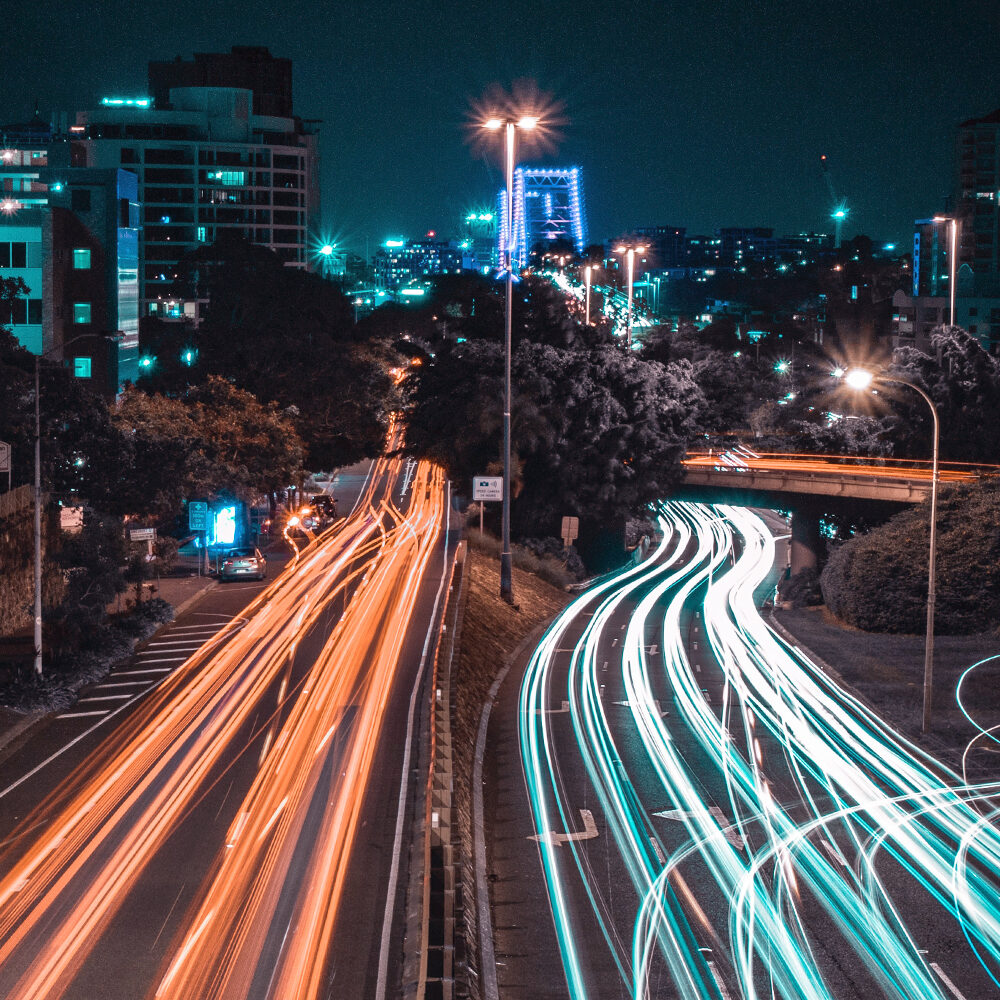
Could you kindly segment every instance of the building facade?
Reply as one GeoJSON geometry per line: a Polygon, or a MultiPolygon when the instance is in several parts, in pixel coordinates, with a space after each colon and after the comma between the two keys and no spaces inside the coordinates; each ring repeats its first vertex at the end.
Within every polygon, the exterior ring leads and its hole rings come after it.
{"type": "Polygon", "coordinates": [[[498,194],[498,214],[500,219],[497,247],[498,259],[504,262],[509,240],[514,269],[522,269],[528,266],[530,254],[535,247],[558,240],[572,244],[577,253],[582,254],[587,246],[587,228],[581,167],[576,166],[565,168],[546,168],[520,166],[514,170],[513,187],[512,235],[507,233],[506,189],[498,194]]]}
{"type": "Polygon", "coordinates": [[[956,165],[956,214],[960,222],[960,240],[959,265],[971,272],[971,294],[978,296],[1000,297],[1000,108],[989,114],[962,122],[958,127],[956,165]]]}
{"type": "Polygon", "coordinates": [[[139,204],[137,179],[131,172],[119,169],[90,169],[69,167],[69,151],[65,144],[32,149],[11,147],[12,134],[4,134],[7,144],[0,156],[0,277],[21,278],[29,290],[27,297],[14,303],[9,314],[0,317],[27,350],[71,363],[75,376],[87,380],[109,396],[138,375],[138,311],[139,204]]]}
{"type": "Polygon", "coordinates": [[[317,136],[297,119],[254,115],[252,91],[238,88],[188,87],[169,91],[169,108],[153,108],[151,99],[106,98],[99,109],[78,113],[70,132],[74,163],[94,168],[124,168],[136,174],[143,215],[139,273],[141,316],[197,318],[197,303],[178,303],[171,294],[178,262],[185,254],[231,233],[274,250],[288,267],[309,268],[309,233],[317,228],[319,207],[317,136]]]}
{"type": "Polygon", "coordinates": [[[448,241],[426,240],[415,241],[387,240],[376,253],[373,262],[376,286],[381,289],[396,290],[410,283],[436,275],[452,273],[458,274],[471,264],[471,258],[461,246],[448,241]]]}

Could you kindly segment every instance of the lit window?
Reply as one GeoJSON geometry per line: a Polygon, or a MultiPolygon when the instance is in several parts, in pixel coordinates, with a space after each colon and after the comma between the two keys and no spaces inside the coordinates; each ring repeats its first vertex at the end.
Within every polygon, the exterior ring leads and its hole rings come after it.
{"type": "Polygon", "coordinates": [[[74,324],[91,324],[91,303],[87,302],[83,303],[73,303],[73,320],[74,324]]]}
{"type": "Polygon", "coordinates": [[[75,357],[74,362],[73,375],[78,378],[90,378],[92,369],[92,359],[89,357],[75,357]]]}
{"type": "Polygon", "coordinates": [[[197,226],[197,238],[198,242],[206,242],[206,226],[197,226]]]}
{"type": "Polygon", "coordinates": [[[87,248],[76,248],[72,250],[73,258],[73,269],[91,269],[91,250],[87,248]]]}

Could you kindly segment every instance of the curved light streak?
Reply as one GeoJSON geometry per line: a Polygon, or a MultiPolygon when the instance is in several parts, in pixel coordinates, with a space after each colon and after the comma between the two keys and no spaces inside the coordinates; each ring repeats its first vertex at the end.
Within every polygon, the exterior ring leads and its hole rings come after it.
{"type": "Polygon", "coordinates": [[[755,598],[774,563],[774,540],[759,517],[742,508],[669,503],[658,514],[664,538],[649,559],[582,595],[555,621],[531,658],[521,690],[520,729],[526,784],[538,832],[571,830],[580,795],[600,805],[604,830],[635,887],[632,926],[623,925],[621,886],[616,895],[617,916],[605,905],[601,879],[588,862],[592,842],[540,840],[539,849],[571,998],[593,996],[577,935],[595,921],[629,994],[647,997],[653,966],[667,969],[678,995],[689,1000],[737,990],[745,997],[823,998],[836,996],[826,955],[830,942],[817,949],[817,906],[842,948],[851,951],[882,997],[942,999],[942,976],[907,924],[881,859],[887,854],[956,920],[989,976],[1000,966],[1000,841],[992,806],[984,816],[975,803],[998,790],[996,785],[971,786],[898,733],[772,631],[758,615],[755,598]],[[721,706],[707,700],[687,654],[684,625],[695,609],[702,618],[716,676],[724,680],[721,706]],[[569,701],[573,752],[586,766],[587,788],[565,786],[559,761],[570,749],[560,716],[547,713],[562,700],[569,701]],[[688,843],[668,857],[651,813],[667,807],[684,826],[688,843]],[[602,671],[612,616],[629,614],[616,673],[602,671]],[[692,871],[728,914],[728,927],[718,928],[689,888],[692,871]],[[604,686],[624,691],[630,725],[608,720],[604,686]],[[660,638],[663,664],[652,665],[646,646],[660,638]],[[635,791],[652,785],[660,791],[646,804],[635,791]],[[557,667],[556,652],[572,646],[570,662],[557,667]],[[656,702],[671,708],[665,720],[656,702]],[[589,906],[587,919],[574,907],[589,906]]]}
{"type": "Polygon", "coordinates": [[[214,863],[165,958],[151,997],[245,997],[262,975],[273,995],[306,999],[324,995],[324,975],[354,839],[403,640],[443,518],[445,489],[442,471],[424,462],[418,466],[406,511],[392,504],[390,487],[400,473],[400,461],[383,459],[354,512],[307,546],[243,613],[247,621],[207,644],[165,680],[77,771],[25,820],[5,845],[0,883],[0,992],[8,999],[61,996],[162,846],[222,776],[249,750],[261,748],[252,784],[236,799],[214,863]],[[330,615],[341,613],[314,663],[293,682],[292,661],[301,638],[330,615]]]}

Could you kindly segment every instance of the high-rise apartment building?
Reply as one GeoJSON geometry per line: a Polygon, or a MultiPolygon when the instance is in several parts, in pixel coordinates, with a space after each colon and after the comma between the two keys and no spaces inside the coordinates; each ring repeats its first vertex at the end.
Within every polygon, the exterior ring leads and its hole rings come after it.
{"type": "Polygon", "coordinates": [[[959,286],[978,296],[1000,296],[1000,108],[989,114],[962,122],[959,126],[957,141],[956,213],[960,223],[959,265],[965,273],[959,276],[959,286]]]}
{"type": "Polygon", "coordinates": [[[373,263],[376,285],[382,289],[395,290],[413,281],[436,275],[461,272],[471,259],[471,255],[452,242],[428,239],[418,241],[388,240],[376,252],[373,263]]]}
{"type": "MultiPolygon", "coordinates": [[[[510,238],[513,266],[517,269],[527,267],[531,251],[538,245],[557,240],[569,241],[578,253],[583,253],[588,242],[581,167],[537,168],[520,166],[514,171],[513,190],[513,232],[510,238]]],[[[506,189],[498,195],[498,213],[500,220],[498,231],[498,259],[504,261],[509,237],[506,228],[506,189]]]]}
{"type": "Polygon", "coordinates": [[[47,137],[19,133],[16,129],[4,129],[4,147],[0,155],[0,277],[22,279],[29,290],[26,297],[16,300],[0,319],[28,351],[71,363],[75,376],[88,380],[102,392],[113,396],[124,382],[138,377],[138,253],[139,213],[137,179],[133,173],[119,169],[71,168],[67,144],[47,144],[47,137]]]}
{"type": "Polygon", "coordinates": [[[253,115],[286,118],[293,118],[292,91],[292,60],[273,57],[267,48],[234,46],[229,53],[195,53],[192,60],[182,60],[180,56],[171,61],[151,61],[148,65],[148,80],[155,107],[165,108],[170,105],[170,90],[185,87],[217,87],[249,90],[253,93],[252,111],[253,115]]]}
{"type": "Polygon", "coordinates": [[[70,132],[76,164],[99,168],[122,167],[138,176],[142,216],[140,283],[142,315],[195,317],[196,304],[174,302],[171,292],[178,262],[184,254],[232,232],[274,250],[288,266],[305,268],[309,265],[308,236],[318,222],[319,201],[317,136],[297,119],[255,115],[252,111],[253,92],[241,88],[195,87],[171,89],[169,108],[154,108],[150,99],[105,99],[98,109],[78,113],[70,132]]]}

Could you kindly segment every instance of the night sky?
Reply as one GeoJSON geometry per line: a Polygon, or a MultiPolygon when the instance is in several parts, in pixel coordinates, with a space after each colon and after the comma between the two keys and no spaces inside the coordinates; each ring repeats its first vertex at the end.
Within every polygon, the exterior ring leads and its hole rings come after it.
{"type": "Polygon", "coordinates": [[[533,161],[583,165],[591,239],[609,238],[637,225],[672,224],[703,233],[724,225],[768,225],[780,233],[826,228],[830,201],[819,158],[828,154],[838,195],[848,200],[852,214],[844,236],[864,231],[875,238],[910,241],[913,219],[941,210],[952,186],[954,125],[1000,107],[1000,4],[992,0],[886,0],[811,2],[578,3],[513,0],[504,4],[423,0],[404,3],[307,2],[303,0],[177,0],[157,5],[111,0],[99,4],[53,0],[21,5],[5,22],[0,118],[26,121],[38,100],[42,113],[92,106],[101,96],[146,94],[146,61],[259,44],[293,61],[296,114],[321,120],[323,221],[329,232],[359,249],[393,235],[415,237],[432,228],[446,236],[471,206],[491,203],[502,178],[498,160],[475,151],[468,142],[470,104],[491,86],[529,78],[565,105],[556,152],[533,161]]]}

